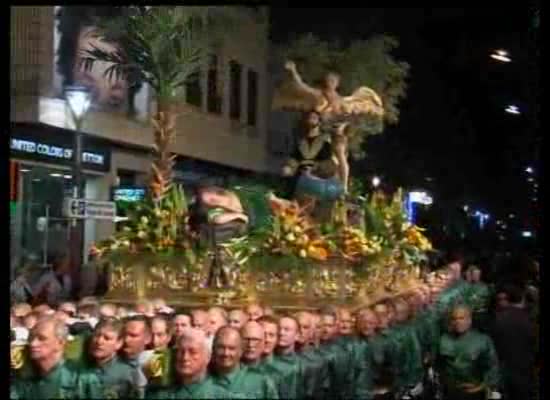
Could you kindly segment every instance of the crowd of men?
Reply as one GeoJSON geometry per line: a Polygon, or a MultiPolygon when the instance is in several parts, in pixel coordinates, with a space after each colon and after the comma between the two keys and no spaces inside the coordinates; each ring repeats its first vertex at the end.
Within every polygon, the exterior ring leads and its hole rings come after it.
{"type": "Polygon", "coordinates": [[[526,355],[532,343],[519,343],[523,338],[517,327],[525,323],[525,329],[531,329],[521,313],[522,296],[516,290],[500,289],[497,305],[503,313],[494,319],[487,317],[489,291],[479,278],[477,269],[468,270],[463,280],[460,263],[452,263],[403,294],[354,310],[343,307],[328,307],[317,310],[277,313],[270,307],[252,304],[243,309],[226,310],[220,307],[175,312],[161,300],[139,302],[131,309],[89,298],[76,303],[64,302],[53,308],[45,304],[33,307],[25,303],[13,304],[11,315],[11,399],[36,399],[55,398],[74,399],[87,398],[216,399],[442,399],[446,400],[502,398],[527,400],[532,385],[533,360],[526,355]],[[510,349],[510,339],[518,346],[510,349]],[[497,335],[486,334],[494,328],[497,335]]]}

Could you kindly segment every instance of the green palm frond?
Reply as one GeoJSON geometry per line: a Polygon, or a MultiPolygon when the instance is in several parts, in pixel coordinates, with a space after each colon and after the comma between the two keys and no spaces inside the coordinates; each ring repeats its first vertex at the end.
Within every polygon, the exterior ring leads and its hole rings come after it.
{"type": "Polygon", "coordinates": [[[231,16],[222,13],[214,7],[159,6],[153,7],[134,6],[126,8],[123,16],[104,22],[98,22],[98,30],[91,34],[103,40],[119,44],[117,52],[108,52],[96,47],[82,54],[81,62],[84,69],[92,70],[96,61],[104,61],[112,64],[104,73],[110,80],[124,77],[147,82],[160,98],[172,98],[180,87],[186,84],[192,76],[199,71],[207,56],[212,51],[214,42],[219,39],[219,25],[227,26],[231,16]]]}

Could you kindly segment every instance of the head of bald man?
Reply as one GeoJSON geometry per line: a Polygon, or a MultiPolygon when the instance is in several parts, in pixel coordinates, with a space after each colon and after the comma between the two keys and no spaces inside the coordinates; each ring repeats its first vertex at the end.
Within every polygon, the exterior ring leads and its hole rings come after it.
{"type": "Polygon", "coordinates": [[[222,327],[227,325],[227,312],[223,308],[217,307],[212,307],[208,312],[208,327],[207,332],[209,336],[214,336],[218,330],[222,327]]]}
{"type": "Polygon", "coordinates": [[[254,364],[261,360],[264,352],[265,344],[265,332],[262,324],[256,321],[249,321],[242,327],[241,334],[244,349],[242,358],[245,363],[250,364],[254,364]]]}
{"type": "Polygon", "coordinates": [[[461,335],[465,333],[470,330],[472,323],[471,309],[464,305],[460,305],[452,308],[450,313],[449,326],[449,330],[457,335],[461,335]]]}
{"type": "Polygon", "coordinates": [[[306,311],[301,311],[296,314],[296,319],[299,325],[299,336],[297,339],[298,342],[303,345],[306,345],[314,341],[315,328],[313,315],[306,311]]]}
{"type": "Polygon", "coordinates": [[[229,321],[229,326],[230,326],[236,329],[242,329],[244,325],[248,322],[249,318],[247,313],[244,310],[240,309],[235,309],[230,312],[228,317],[229,321]]]}
{"type": "Polygon", "coordinates": [[[218,330],[215,336],[213,346],[213,364],[215,371],[219,374],[225,374],[230,372],[239,365],[243,352],[243,344],[240,332],[236,329],[228,326],[224,326],[218,330]]]}

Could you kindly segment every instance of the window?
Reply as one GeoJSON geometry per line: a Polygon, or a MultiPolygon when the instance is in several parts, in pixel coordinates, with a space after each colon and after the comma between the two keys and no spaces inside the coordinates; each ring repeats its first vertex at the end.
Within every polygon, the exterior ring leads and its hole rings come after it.
{"type": "Polygon", "coordinates": [[[207,80],[207,111],[213,113],[221,114],[221,108],[222,100],[220,92],[219,94],[218,81],[218,58],[215,54],[210,57],[210,59],[207,80]]]}
{"type": "Polygon", "coordinates": [[[201,77],[201,72],[199,71],[189,77],[186,84],[186,97],[187,103],[198,107],[202,109],[202,100],[201,77]]]}
{"type": "Polygon", "coordinates": [[[247,119],[248,125],[252,126],[256,126],[257,118],[257,108],[258,86],[258,73],[252,70],[248,70],[248,102],[247,119]]]}
{"type": "Polygon", "coordinates": [[[242,68],[240,64],[235,61],[230,61],[230,83],[231,87],[230,106],[230,118],[235,120],[239,120],[241,115],[241,74],[242,68]]]}

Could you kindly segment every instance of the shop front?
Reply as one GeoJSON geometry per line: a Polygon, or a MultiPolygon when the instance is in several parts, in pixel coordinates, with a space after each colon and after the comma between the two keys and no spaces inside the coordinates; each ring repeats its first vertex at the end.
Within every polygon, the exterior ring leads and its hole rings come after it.
{"type": "MultiPolygon", "coordinates": [[[[74,131],[57,128],[42,124],[26,123],[15,123],[11,125],[10,140],[10,196],[12,270],[26,258],[30,258],[45,266],[50,262],[52,256],[67,253],[70,246],[70,232],[71,222],[63,214],[63,199],[73,195],[73,184],[72,168],[74,149],[74,131]]],[[[109,200],[109,181],[108,176],[111,166],[111,152],[109,146],[92,137],[84,135],[82,156],[86,198],[98,200],[109,200]]],[[[95,239],[96,221],[86,221],[84,225],[84,234],[81,259],[86,262],[87,244],[95,239]]]]}

